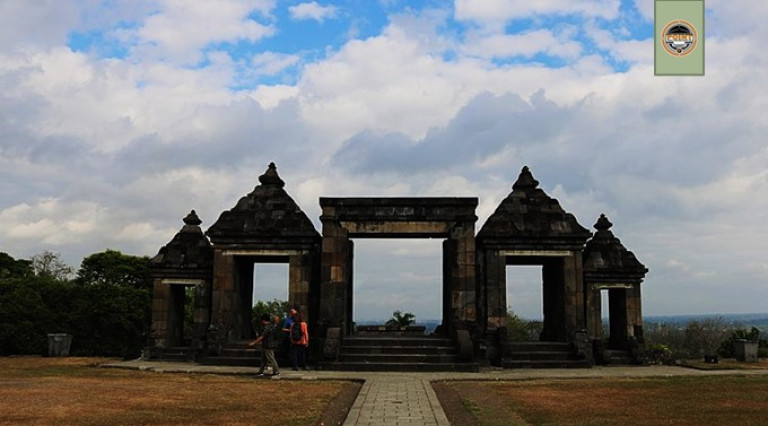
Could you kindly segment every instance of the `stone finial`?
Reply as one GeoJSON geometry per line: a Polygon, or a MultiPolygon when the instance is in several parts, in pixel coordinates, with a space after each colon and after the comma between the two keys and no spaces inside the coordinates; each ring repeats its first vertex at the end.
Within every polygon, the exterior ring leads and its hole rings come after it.
{"type": "Polygon", "coordinates": [[[285,184],[283,180],[278,176],[276,165],[272,161],[268,167],[267,171],[259,177],[259,182],[264,185],[275,185],[281,188],[283,188],[285,184]]]}
{"type": "Polygon", "coordinates": [[[599,231],[605,231],[609,230],[612,226],[613,225],[604,214],[601,214],[599,218],[595,224],[592,226],[599,231]]]}
{"type": "Polygon", "coordinates": [[[528,167],[529,166],[524,166],[521,171],[517,180],[513,185],[513,190],[521,189],[519,190],[535,189],[539,185],[539,181],[534,178],[528,167]]]}
{"type": "Polygon", "coordinates": [[[198,226],[202,224],[202,222],[197,215],[195,211],[196,210],[191,210],[191,211],[183,220],[186,226],[187,225],[198,226]]]}

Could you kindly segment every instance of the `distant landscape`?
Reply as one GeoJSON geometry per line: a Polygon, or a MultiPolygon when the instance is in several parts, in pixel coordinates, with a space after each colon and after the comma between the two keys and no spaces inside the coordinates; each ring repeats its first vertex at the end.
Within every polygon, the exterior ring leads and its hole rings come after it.
{"type": "MultiPolygon", "coordinates": [[[[722,318],[726,323],[736,325],[742,328],[747,328],[755,327],[760,330],[763,337],[768,333],[768,313],[747,313],[745,314],[691,314],[669,315],[656,315],[644,317],[644,322],[647,326],[653,324],[675,324],[684,325],[695,320],[702,320],[718,318],[722,318]]],[[[426,327],[425,333],[430,334],[440,324],[441,320],[419,320],[418,317],[413,325],[422,325],[426,327]]],[[[369,320],[356,322],[357,325],[380,325],[385,323],[387,319],[383,319],[379,321],[369,320]]],[[[608,318],[603,318],[604,323],[608,321],[608,318]]]]}

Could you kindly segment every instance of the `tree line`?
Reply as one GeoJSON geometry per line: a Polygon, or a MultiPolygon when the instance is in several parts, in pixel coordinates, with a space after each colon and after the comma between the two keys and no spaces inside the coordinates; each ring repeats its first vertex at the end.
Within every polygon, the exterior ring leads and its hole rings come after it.
{"type": "Polygon", "coordinates": [[[129,358],[138,357],[146,342],[151,322],[152,281],[149,258],[127,255],[115,250],[108,250],[85,257],[77,271],[65,264],[58,253],[46,251],[26,259],[15,259],[7,253],[0,252],[0,356],[15,355],[40,355],[48,353],[47,333],[66,333],[73,336],[70,354],[77,356],[105,356],[129,358]]]}

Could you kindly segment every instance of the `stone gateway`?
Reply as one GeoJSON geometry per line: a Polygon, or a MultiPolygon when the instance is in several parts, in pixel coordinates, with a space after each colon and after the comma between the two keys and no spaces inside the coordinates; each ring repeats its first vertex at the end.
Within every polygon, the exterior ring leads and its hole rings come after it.
{"type": "Polygon", "coordinates": [[[255,263],[287,263],[289,305],[298,307],[305,313],[311,336],[310,358],[318,368],[431,371],[438,370],[472,370],[485,363],[507,367],[588,366],[597,363],[643,363],[644,351],[640,285],[648,271],[610,230],[612,225],[603,214],[597,221],[594,235],[543,191],[527,166],[522,170],[511,191],[476,234],[475,230],[477,197],[320,198],[322,231],[318,233],[312,222],[284,189],[285,184],[272,162],[252,192],[242,197],[232,209],[223,212],[204,234],[194,210],[185,217],[183,229],[151,259],[154,281],[152,327],[144,357],[155,359],[182,359],[215,364],[252,363],[255,357],[243,344],[253,337],[251,312],[255,263]],[[381,332],[358,333],[353,321],[354,242],[356,238],[443,238],[442,298],[442,323],[435,334],[426,337],[418,327],[393,333],[381,326],[381,332]],[[543,327],[537,342],[510,342],[507,337],[507,300],[506,266],[511,265],[536,265],[542,267],[543,327]],[[609,325],[606,331],[602,325],[602,292],[607,292],[609,325]]]}

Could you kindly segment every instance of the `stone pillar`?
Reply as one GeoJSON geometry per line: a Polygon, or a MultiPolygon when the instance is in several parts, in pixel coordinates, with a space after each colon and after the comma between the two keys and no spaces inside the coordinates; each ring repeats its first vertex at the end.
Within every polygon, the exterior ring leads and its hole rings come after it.
{"type": "MultiPolygon", "coordinates": [[[[474,223],[464,223],[451,230],[450,237],[452,241],[452,245],[455,249],[455,259],[452,264],[450,290],[452,301],[451,306],[454,323],[451,328],[454,330],[459,329],[465,329],[477,333],[477,312],[475,252],[474,223]]],[[[476,336],[472,335],[473,341],[476,336]]]]}
{"type": "Polygon", "coordinates": [[[209,280],[203,280],[199,285],[195,285],[195,292],[193,312],[193,326],[194,332],[192,344],[193,348],[197,351],[203,351],[208,329],[210,324],[211,284],[209,280]]]}
{"type": "Polygon", "coordinates": [[[592,340],[600,339],[602,335],[602,303],[601,290],[594,285],[596,284],[585,284],[586,290],[585,289],[587,319],[587,329],[589,337],[592,340]]]}
{"type": "Polygon", "coordinates": [[[586,313],[585,309],[583,276],[582,253],[579,251],[572,251],[570,255],[563,258],[564,305],[565,315],[566,334],[568,341],[574,341],[577,332],[586,331],[586,313]]]}
{"type": "Polygon", "coordinates": [[[350,330],[352,324],[346,324],[348,318],[351,313],[346,312],[348,308],[348,288],[351,269],[349,264],[350,256],[350,243],[347,230],[342,227],[336,222],[332,220],[323,220],[322,260],[321,275],[321,286],[320,317],[323,322],[320,332],[324,334],[326,329],[330,327],[342,327],[346,335],[350,330]]]}
{"type": "MultiPolygon", "coordinates": [[[[545,261],[542,267],[543,318],[543,329],[540,338],[541,341],[558,341],[562,342],[567,341],[567,324],[568,320],[566,314],[566,298],[569,293],[567,289],[568,284],[566,281],[564,263],[562,258],[553,258],[545,261]]],[[[569,283],[572,287],[572,278],[569,283]]]]}
{"type": "Polygon", "coordinates": [[[309,302],[310,282],[312,278],[312,269],[313,267],[311,255],[307,253],[303,252],[289,256],[289,306],[298,306],[306,318],[308,318],[309,308],[309,302]]]}
{"type": "Polygon", "coordinates": [[[152,320],[150,332],[150,347],[159,348],[164,348],[168,347],[168,317],[170,293],[170,289],[168,285],[162,283],[161,278],[155,278],[153,284],[152,320]]]}
{"type": "Polygon", "coordinates": [[[235,332],[236,319],[239,297],[236,293],[235,284],[235,264],[234,257],[230,255],[225,255],[221,249],[214,249],[214,259],[213,263],[214,273],[212,291],[211,324],[212,331],[220,345],[234,339],[236,334],[239,339],[239,331],[235,332]]]}
{"type": "Polygon", "coordinates": [[[442,302],[442,328],[447,337],[451,336],[454,330],[453,291],[453,283],[454,285],[453,275],[455,268],[456,254],[456,242],[450,239],[445,239],[442,245],[442,294],[443,298],[442,302]]]}
{"type": "Polygon", "coordinates": [[[486,275],[484,279],[486,291],[487,320],[486,331],[493,332],[498,328],[507,326],[506,273],[506,260],[504,256],[501,256],[498,250],[484,251],[485,255],[484,266],[480,265],[484,270],[486,275]]]}
{"type": "Polygon", "coordinates": [[[640,284],[633,284],[632,287],[626,290],[627,294],[627,298],[626,302],[627,310],[626,314],[627,318],[628,335],[639,340],[643,340],[643,322],[641,300],[641,291],[640,284]]]}

